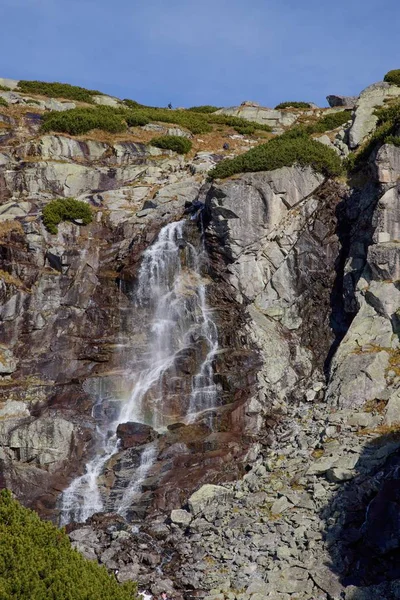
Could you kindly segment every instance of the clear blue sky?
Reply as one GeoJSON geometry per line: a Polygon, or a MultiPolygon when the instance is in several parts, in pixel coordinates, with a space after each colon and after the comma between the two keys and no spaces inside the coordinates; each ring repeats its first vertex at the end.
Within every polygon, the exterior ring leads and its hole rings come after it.
{"type": "Polygon", "coordinates": [[[325,95],[332,93],[354,95],[371,83],[381,80],[387,70],[400,67],[400,46],[399,42],[400,4],[397,0],[69,0],[0,0],[0,76],[21,79],[35,79],[67,82],[155,105],[188,106],[207,103],[228,106],[235,105],[248,98],[270,107],[284,100],[303,100],[325,105],[325,95]]]}

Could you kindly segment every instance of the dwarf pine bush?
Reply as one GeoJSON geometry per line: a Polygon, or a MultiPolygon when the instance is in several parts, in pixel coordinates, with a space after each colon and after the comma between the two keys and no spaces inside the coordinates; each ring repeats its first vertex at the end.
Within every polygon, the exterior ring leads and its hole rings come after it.
{"type": "Polygon", "coordinates": [[[34,94],[43,95],[48,97],[61,98],[85,102],[94,104],[93,95],[98,95],[102,93],[95,90],[89,90],[81,87],[64,83],[22,80],[18,84],[18,91],[28,94],[34,94]]]}
{"type": "Polygon", "coordinates": [[[397,70],[392,70],[386,73],[384,77],[384,81],[390,83],[397,85],[400,85],[400,69],[395,69],[397,70]]]}
{"type": "Polygon", "coordinates": [[[210,171],[209,175],[210,179],[223,178],[239,173],[247,172],[268,171],[296,164],[304,166],[308,165],[327,176],[339,175],[342,171],[341,160],[335,151],[319,142],[312,139],[304,132],[298,130],[292,132],[290,131],[250,150],[232,159],[223,160],[210,171]]]}
{"type": "Polygon", "coordinates": [[[71,198],[61,198],[50,201],[43,209],[43,222],[47,230],[52,234],[57,234],[58,230],[58,224],[64,221],[81,220],[84,225],[89,224],[92,220],[92,212],[90,207],[87,203],[71,198]]]}
{"type": "Polygon", "coordinates": [[[51,523],[42,521],[36,513],[23,507],[13,498],[8,490],[1,490],[0,496],[0,600],[138,600],[136,584],[129,582],[121,585],[107,573],[106,569],[95,562],[87,560],[71,547],[70,541],[64,531],[58,529],[51,523]]]}
{"type": "Polygon", "coordinates": [[[8,107],[8,104],[4,98],[0,97],[0,106],[7,107],[8,107]]]}
{"type": "Polygon", "coordinates": [[[276,109],[297,108],[301,109],[305,109],[310,108],[310,103],[299,101],[287,101],[279,104],[274,108],[276,109]]]}
{"type": "Polygon", "coordinates": [[[157,138],[153,138],[150,143],[150,144],[159,148],[164,149],[172,150],[181,154],[185,154],[191,150],[192,144],[190,140],[184,137],[176,136],[170,135],[172,136],[161,136],[157,138]]]}

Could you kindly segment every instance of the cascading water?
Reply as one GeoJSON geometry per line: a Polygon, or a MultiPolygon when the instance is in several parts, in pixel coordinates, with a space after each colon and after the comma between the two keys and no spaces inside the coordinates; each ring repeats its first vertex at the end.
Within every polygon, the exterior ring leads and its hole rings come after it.
{"type": "MultiPolygon", "coordinates": [[[[183,239],[185,220],[166,225],[161,231],[156,242],[145,251],[139,274],[133,317],[146,308],[150,314],[148,326],[148,348],[141,361],[140,368],[134,369],[130,376],[132,392],[126,401],[122,402],[117,418],[97,429],[99,452],[87,465],[85,473],[73,481],[62,496],[61,525],[73,521],[83,521],[96,512],[105,510],[99,487],[99,481],[110,458],[119,451],[119,441],[116,434],[118,425],[129,421],[144,423],[160,431],[170,423],[178,420],[192,422],[198,413],[217,406],[217,389],[213,379],[213,359],[218,348],[217,329],[206,301],[206,286],[200,272],[201,256],[194,246],[183,239]],[[193,374],[190,389],[186,392],[177,384],[178,394],[169,388],[179,379],[175,366],[189,354],[194,355],[197,369],[193,374]]],[[[121,498],[114,505],[113,510],[125,515],[134,497],[140,490],[140,483],[147,475],[156,457],[156,443],[146,445],[142,453],[141,460],[121,498]]]]}

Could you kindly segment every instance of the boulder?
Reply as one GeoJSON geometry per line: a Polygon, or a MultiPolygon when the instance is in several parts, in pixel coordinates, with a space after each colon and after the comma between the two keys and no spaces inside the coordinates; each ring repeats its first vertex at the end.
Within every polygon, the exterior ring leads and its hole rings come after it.
{"type": "Polygon", "coordinates": [[[358,97],[356,96],[350,96],[332,95],[328,95],[326,98],[328,103],[330,107],[334,108],[338,107],[349,108],[353,108],[356,104],[358,97]]]}
{"type": "Polygon", "coordinates": [[[176,524],[184,527],[188,526],[191,522],[193,518],[193,517],[190,513],[185,510],[181,509],[176,509],[171,512],[171,513],[170,517],[172,522],[176,524]]]}
{"type": "Polygon", "coordinates": [[[193,515],[198,515],[211,505],[218,504],[233,495],[232,491],[224,487],[210,484],[206,484],[189,497],[188,502],[189,509],[193,515]]]}
{"type": "Polygon", "coordinates": [[[142,423],[130,422],[118,424],[117,431],[117,435],[121,442],[121,447],[123,450],[148,443],[154,440],[157,436],[157,432],[151,427],[142,423]]]}

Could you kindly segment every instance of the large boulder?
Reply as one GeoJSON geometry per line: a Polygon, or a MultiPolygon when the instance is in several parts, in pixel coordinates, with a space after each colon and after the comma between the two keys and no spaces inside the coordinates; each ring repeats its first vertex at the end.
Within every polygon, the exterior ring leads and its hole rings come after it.
{"type": "Polygon", "coordinates": [[[358,97],[356,96],[350,96],[332,95],[328,95],[326,98],[328,103],[330,107],[334,108],[338,107],[349,108],[353,108],[356,104],[358,97]]]}
{"type": "Polygon", "coordinates": [[[148,443],[154,440],[157,436],[157,432],[151,427],[142,423],[128,422],[126,423],[118,424],[117,435],[121,442],[121,446],[123,450],[148,443]]]}

